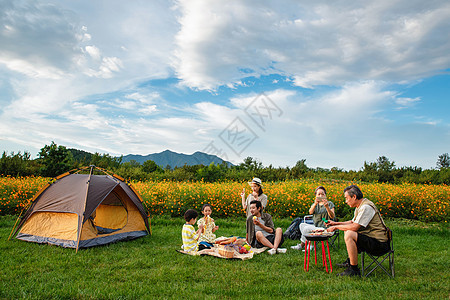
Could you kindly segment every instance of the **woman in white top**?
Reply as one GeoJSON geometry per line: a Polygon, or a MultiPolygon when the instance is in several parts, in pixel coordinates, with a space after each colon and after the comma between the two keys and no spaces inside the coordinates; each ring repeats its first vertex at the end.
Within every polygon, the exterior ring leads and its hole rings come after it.
{"type": "Polygon", "coordinates": [[[267,205],[267,197],[263,192],[261,179],[257,178],[253,178],[252,182],[248,182],[251,187],[252,191],[245,199],[245,187],[243,190],[241,194],[243,208],[246,210],[246,216],[247,218],[253,215],[251,213],[250,210],[250,202],[254,200],[257,200],[261,202],[262,206],[262,210],[264,210],[267,205]]]}

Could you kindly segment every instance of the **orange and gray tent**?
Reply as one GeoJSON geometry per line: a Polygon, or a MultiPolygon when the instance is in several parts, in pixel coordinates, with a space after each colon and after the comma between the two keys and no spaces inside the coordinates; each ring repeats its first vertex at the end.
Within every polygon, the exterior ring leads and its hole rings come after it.
{"type": "Polygon", "coordinates": [[[118,175],[93,175],[93,165],[89,174],[67,173],[56,177],[56,181],[48,185],[35,195],[35,198],[30,207],[23,216],[14,233],[17,239],[32,242],[52,244],[76,249],[102,245],[114,242],[133,239],[144,236],[151,232],[146,211],[139,195],[132,186],[127,184],[118,175]]]}

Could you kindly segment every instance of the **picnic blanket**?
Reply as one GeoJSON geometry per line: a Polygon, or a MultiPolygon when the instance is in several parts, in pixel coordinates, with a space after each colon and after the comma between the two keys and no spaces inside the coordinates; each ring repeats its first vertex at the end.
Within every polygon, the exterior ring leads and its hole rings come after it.
{"type": "MultiPolygon", "coordinates": [[[[202,250],[195,253],[183,251],[184,250],[177,250],[177,252],[184,254],[186,254],[196,256],[203,256],[205,255],[212,256],[225,259],[246,260],[253,258],[254,255],[257,254],[261,253],[268,249],[267,247],[259,248],[251,248],[248,253],[244,254],[239,253],[236,249],[237,248],[230,248],[228,249],[233,249],[234,251],[233,257],[228,257],[222,256],[219,252],[220,245],[214,244],[214,248],[202,250]]],[[[220,237],[215,240],[220,240],[225,238],[227,237],[220,237]]]]}

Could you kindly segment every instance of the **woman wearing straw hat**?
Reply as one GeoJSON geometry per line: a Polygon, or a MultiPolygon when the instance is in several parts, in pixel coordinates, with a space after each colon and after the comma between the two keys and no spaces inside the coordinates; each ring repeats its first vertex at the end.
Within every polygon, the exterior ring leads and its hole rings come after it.
{"type": "Polygon", "coordinates": [[[252,192],[245,199],[245,187],[242,191],[241,195],[242,201],[242,205],[246,213],[247,218],[253,215],[251,213],[250,210],[250,202],[254,200],[257,200],[261,202],[262,206],[262,210],[264,210],[267,205],[267,197],[263,192],[262,188],[263,186],[260,178],[252,178],[254,179],[250,182],[247,183],[251,186],[252,192]]]}

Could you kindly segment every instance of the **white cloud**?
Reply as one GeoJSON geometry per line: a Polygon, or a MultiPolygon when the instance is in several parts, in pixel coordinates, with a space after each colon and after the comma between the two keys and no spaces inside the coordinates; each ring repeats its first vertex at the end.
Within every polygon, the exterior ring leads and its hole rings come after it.
{"type": "MultiPolygon", "coordinates": [[[[368,124],[372,122],[376,119],[379,112],[386,108],[392,96],[392,92],[384,90],[384,85],[372,81],[366,82],[352,83],[324,94],[311,97],[306,97],[292,90],[277,90],[266,94],[281,110],[282,114],[271,116],[271,118],[266,117],[267,128],[273,126],[283,130],[278,136],[286,140],[290,140],[289,136],[293,136],[303,134],[308,137],[311,141],[318,140],[324,141],[335,138],[337,132],[348,131],[358,131],[365,127],[364,123],[368,124]]],[[[254,95],[241,99],[232,99],[232,102],[244,108],[254,100],[255,96],[254,95]]]]}
{"type": "Polygon", "coordinates": [[[49,92],[63,102],[79,100],[85,95],[105,93],[134,85],[136,80],[168,77],[171,60],[170,54],[173,49],[172,38],[178,27],[173,10],[169,9],[170,3],[152,3],[144,6],[140,3],[104,2],[100,1],[95,3],[88,1],[76,3],[69,1],[56,1],[44,4],[39,2],[3,1],[0,16],[0,68],[6,67],[9,72],[8,83],[15,88],[3,96],[14,106],[13,101],[24,102],[20,97],[32,98],[39,102],[46,102],[47,98],[44,92],[29,94],[25,92],[34,90],[34,81],[37,77],[42,90],[58,86],[57,80],[62,82],[64,87],[71,86],[68,90],[64,88],[56,88],[61,94],[57,95],[55,90],[49,92]],[[110,16],[114,12],[115,18],[110,16]]]}
{"type": "Polygon", "coordinates": [[[395,99],[395,103],[398,104],[398,108],[396,109],[403,109],[411,106],[415,104],[420,101],[421,101],[421,98],[419,97],[412,98],[406,97],[396,97],[395,99]]]}
{"type": "Polygon", "coordinates": [[[128,113],[132,115],[147,116],[159,111],[158,107],[155,103],[159,102],[157,101],[164,102],[160,95],[156,92],[151,92],[147,94],[143,94],[138,92],[134,92],[136,93],[127,94],[122,98],[116,98],[112,100],[105,100],[101,101],[102,109],[106,111],[116,108],[120,109],[119,114],[124,112],[128,113]]]}
{"type": "Polygon", "coordinates": [[[28,77],[35,78],[60,79],[64,75],[63,71],[57,68],[47,65],[43,65],[36,61],[22,60],[24,59],[16,58],[5,54],[0,56],[0,64],[3,64],[8,69],[12,71],[20,73],[28,77]]]}
{"type": "Polygon", "coordinates": [[[113,72],[118,72],[123,66],[122,62],[119,58],[115,57],[107,57],[103,58],[102,63],[100,67],[100,76],[104,78],[110,78],[113,76],[113,72]]]}
{"type": "Polygon", "coordinates": [[[86,68],[84,72],[87,76],[92,77],[96,77],[100,78],[107,79],[114,77],[115,73],[119,72],[123,67],[122,61],[119,58],[115,57],[103,57],[101,61],[101,63],[98,67],[98,71],[90,68],[86,68]]]}
{"type": "MultiPolygon", "coordinates": [[[[57,139],[67,144],[77,141],[81,147],[98,143],[102,135],[91,138],[87,135],[78,134],[76,128],[83,131],[99,127],[118,133],[114,116],[103,116],[103,108],[83,102],[84,98],[132,87],[136,84],[136,80],[167,77],[171,59],[169,54],[172,50],[172,37],[178,26],[172,11],[166,8],[171,3],[154,3],[150,4],[136,3],[90,2],[56,1],[44,4],[37,2],[2,1],[0,12],[0,86],[2,94],[0,113],[1,126],[0,133],[5,139],[17,141],[21,139],[23,144],[41,144],[48,139],[57,139]]],[[[158,111],[155,102],[158,98],[156,92],[132,102],[128,113],[148,116],[158,111]]],[[[126,103],[113,103],[120,107],[126,107],[126,103]]]]}
{"type": "Polygon", "coordinates": [[[155,105],[149,105],[149,106],[141,108],[137,111],[140,111],[138,112],[144,115],[149,115],[153,114],[153,113],[158,111],[157,106],[155,105]]]}
{"type": "Polygon", "coordinates": [[[240,110],[236,109],[229,108],[225,106],[216,104],[209,102],[202,102],[194,104],[193,111],[198,117],[204,121],[208,124],[207,130],[223,130],[240,112],[240,110]]]}
{"type": "MultiPolygon", "coordinates": [[[[396,107],[397,92],[391,90],[384,84],[372,81],[350,83],[340,88],[312,96],[305,96],[297,91],[280,89],[264,93],[283,111],[281,115],[277,114],[266,118],[264,130],[257,126],[244,111],[255,99],[258,95],[254,94],[241,95],[230,99],[231,110],[228,106],[209,103],[197,104],[199,118],[207,122],[209,130],[202,133],[210,138],[216,148],[222,149],[230,160],[239,163],[247,156],[260,159],[264,165],[272,164],[276,166],[293,166],[299,159],[307,159],[307,166],[330,168],[334,166],[347,169],[359,169],[365,160],[373,160],[382,155],[387,155],[391,160],[395,160],[398,166],[411,165],[421,165],[412,152],[425,153],[426,144],[417,145],[417,140],[432,141],[439,150],[445,148],[446,141],[441,137],[448,129],[444,126],[434,127],[434,131],[424,122],[414,125],[413,129],[389,119],[384,115],[396,107]],[[239,116],[256,133],[257,139],[239,156],[233,153],[232,148],[219,138],[219,134],[225,129],[228,123],[215,121],[211,116],[219,115],[230,122],[239,116]],[[205,112],[211,112],[210,116],[205,112]]],[[[428,157],[427,162],[432,161],[435,157],[428,157]]]]}
{"type": "Polygon", "coordinates": [[[124,95],[124,100],[90,102],[80,101],[68,103],[51,113],[35,115],[13,115],[3,116],[0,128],[1,135],[11,142],[25,141],[39,148],[53,141],[71,147],[115,155],[132,153],[147,154],[169,149],[185,153],[204,150],[211,141],[223,151],[229,160],[239,164],[246,155],[258,158],[266,165],[283,166],[293,166],[297,160],[306,158],[308,166],[330,167],[335,166],[347,169],[357,169],[362,166],[364,160],[376,159],[379,155],[386,155],[399,165],[416,164],[410,150],[415,147],[415,152],[421,151],[411,138],[432,142],[439,148],[444,142],[441,138],[434,141],[434,136],[442,133],[441,127],[434,126],[434,133],[427,124],[416,124],[414,130],[383,118],[383,113],[396,105],[396,93],[387,89],[385,85],[372,81],[365,81],[351,84],[315,95],[305,96],[298,91],[282,89],[265,92],[266,96],[278,106],[282,112],[266,120],[264,131],[258,127],[244,111],[259,96],[253,93],[241,95],[237,94],[227,102],[220,104],[205,101],[182,107],[165,107],[160,112],[155,104],[149,104],[147,98],[152,98],[141,91],[124,95]],[[229,147],[218,136],[236,117],[241,118],[259,136],[240,156],[236,156],[229,147]],[[20,131],[14,127],[20,117],[22,125],[20,131]],[[118,108],[117,115],[108,112],[114,108],[118,108]],[[173,116],[175,111],[182,114],[178,117],[173,116]],[[405,152],[404,157],[398,154],[405,152]]]}
{"type": "Polygon", "coordinates": [[[307,164],[329,167],[333,164],[345,168],[360,166],[364,160],[387,153],[403,153],[412,161],[411,149],[422,146],[406,140],[421,139],[444,149],[445,141],[437,135],[448,136],[445,120],[428,116],[413,120],[414,132],[407,126],[402,127],[388,117],[386,110],[408,113],[410,108],[428,101],[426,96],[403,95],[389,87],[392,82],[403,84],[429,76],[450,67],[450,4],[445,1],[428,2],[399,0],[356,3],[317,1],[306,4],[298,1],[272,2],[251,1],[206,2],[197,0],[163,1],[83,1],[60,0],[47,2],[2,1],[0,15],[0,134],[7,143],[29,145],[38,148],[54,140],[59,144],[86,150],[122,154],[135,153],[146,154],[167,149],[188,153],[201,150],[212,141],[216,141],[221,148],[231,150],[217,137],[237,116],[252,124],[244,110],[258,95],[256,91],[262,91],[281,108],[283,115],[272,117],[264,131],[252,125],[259,138],[242,154],[258,157],[266,164],[293,165],[299,158],[307,158],[307,164]],[[270,78],[265,84],[261,77],[271,74],[280,74],[275,81],[270,78]],[[146,86],[149,81],[170,78],[172,82],[162,81],[146,86]],[[315,88],[308,92],[292,85],[315,88]],[[214,91],[210,93],[196,92],[204,89],[214,91]],[[284,87],[271,91],[275,85],[284,87]]]}
{"type": "Polygon", "coordinates": [[[93,46],[86,46],[85,49],[88,54],[95,60],[100,60],[101,56],[100,50],[97,47],[93,46]]]}
{"type": "MultiPolygon", "coordinates": [[[[31,65],[36,69],[56,70],[59,72],[64,72],[70,67],[72,57],[80,54],[81,50],[77,46],[80,41],[79,36],[80,29],[77,26],[73,16],[53,5],[34,2],[30,2],[26,3],[18,1],[3,1],[0,13],[0,22],[6,30],[0,30],[0,63],[10,60],[22,63],[6,64],[9,69],[32,76],[29,71],[31,65]]],[[[39,70],[34,73],[40,74],[39,70]]]]}
{"type": "Polygon", "coordinates": [[[159,93],[157,92],[151,92],[146,94],[142,94],[138,92],[134,92],[136,93],[128,94],[124,97],[126,98],[135,100],[143,104],[150,104],[154,103],[158,100],[161,100],[161,97],[159,93]]]}
{"type": "Polygon", "coordinates": [[[204,1],[180,1],[182,16],[180,20],[181,28],[176,38],[178,49],[175,53],[177,58],[176,67],[177,74],[187,86],[200,89],[215,89],[220,85],[235,84],[242,78],[250,75],[277,74],[292,76],[297,85],[310,88],[316,85],[340,85],[350,81],[369,80],[388,80],[393,81],[412,80],[425,76],[429,76],[450,67],[450,3],[443,1],[428,2],[403,0],[353,3],[320,1],[304,3],[296,1],[286,1],[281,5],[261,1],[239,2],[217,2],[204,5],[204,1]]]}

